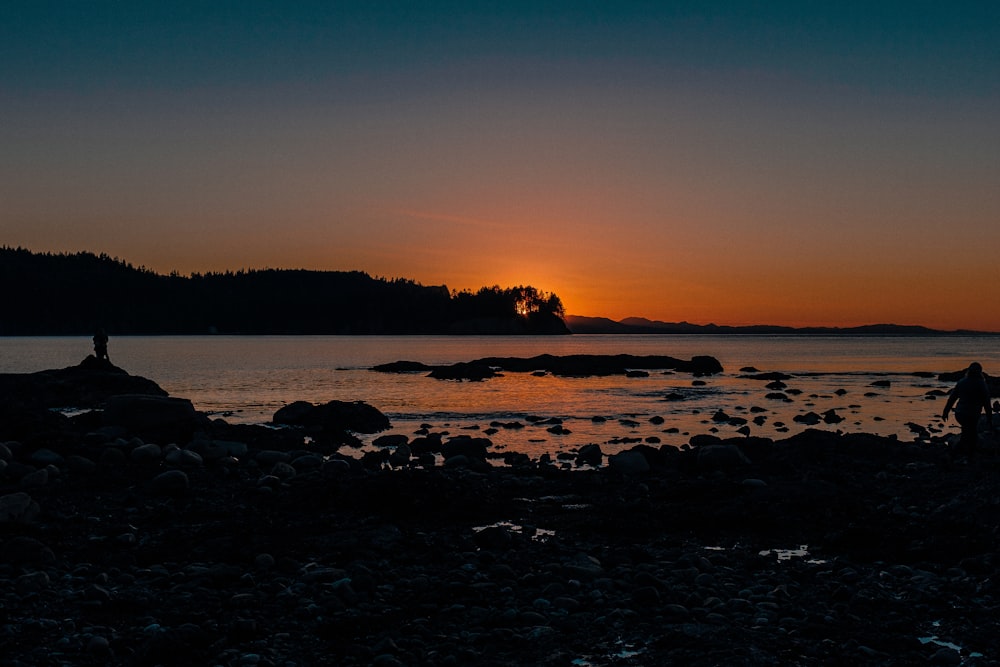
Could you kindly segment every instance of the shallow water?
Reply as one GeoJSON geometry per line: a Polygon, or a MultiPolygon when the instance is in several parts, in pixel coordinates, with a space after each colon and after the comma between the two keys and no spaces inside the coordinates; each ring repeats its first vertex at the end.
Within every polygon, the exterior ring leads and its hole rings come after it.
{"type": "MultiPolygon", "coordinates": [[[[958,370],[979,359],[988,372],[1000,370],[1000,337],[858,337],[577,335],[562,337],[409,337],[268,336],[116,337],[109,343],[112,362],[132,373],[155,380],[172,395],[190,398],[199,410],[222,414],[231,422],[264,423],[283,405],[295,401],[364,400],[386,413],[394,424],[391,432],[411,434],[423,424],[452,433],[483,433],[494,423],[520,422],[524,428],[502,428],[489,435],[496,447],[535,455],[564,452],[587,443],[598,443],[609,453],[646,439],[680,446],[694,433],[716,432],[723,436],[737,435],[741,424],[713,420],[717,411],[746,421],[751,434],[780,438],[807,428],[792,419],[801,413],[835,411],[844,421],[815,427],[848,432],[868,432],[914,439],[909,422],[944,434],[958,432],[953,424],[943,426],[938,418],[944,400],[927,398],[928,391],[947,391],[951,385],[912,375],[916,372],[940,373],[958,370]],[[726,371],[697,385],[692,375],[651,372],[649,377],[565,378],[514,373],[482,382],[439,381],[416,374],[383,374],[368,370],[374,365],[403,359],[442,365],[489,356],[529,357],[545,353],[667,355],[685,359],[702,354],[719,358],[726,371]],[[766,398],[765,382],[738,378],[744,366],[796,375],[788,381],[789,403],[766,398]],[[531,416],[562,420],[563,435],[550,432],[551,423],[535,425],[526,420],[531,416]],[[889,387],[873,387],[872,382],[888,380],[889,387]],[[684,400],[666,400],[670,394],[680,394],[684,400]]],[[[88,337],[0,338],[0,372],[30,372],[76,364],[92,351],[88,337]]]]}

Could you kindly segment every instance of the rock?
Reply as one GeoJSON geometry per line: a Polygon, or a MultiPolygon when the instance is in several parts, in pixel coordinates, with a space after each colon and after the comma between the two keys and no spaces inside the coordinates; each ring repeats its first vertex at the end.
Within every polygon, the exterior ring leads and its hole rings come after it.
{"type": "Polygon", "coordinates": [[[303,401],[299,401],[277,410],[272,421],[276,424],[317,428],[329,433],[349,432],[370,434],[389,429],[391,425],[387,417],[377,409],[361,401],[350,402],[332,401],[322,405],[314,405],[303,401]]]}
{"type": "Polygon", "coordinates": [[[295,467],[289,463],[279,461],[273,465],[270,471],[270,475],[279,479],[284,480],[293,479],[298,473],[295,467]]]}
{"type": "Polygon", "coordinates": [[[295,470],[300,472],[319,469],[323,463],[322,457],[314,454],[308,454],[297,457],[291,463],[291,464],[295,470]]]}
{"type": "Polygon", "coordinates": [[[389,434],[387,435],[379,436],[372,441],[373,446],[380,447],[398,447],[402,445],[408,445],[410,439],[404,434],[389,434]]]}
{"type": "Polygon", "coordinates": [[[64,463],[64,457],[61,455],[47,448],[40,448],[31,453],[29,460],[33,465],[39,466],[54,465],[59,466],[64,463]]]}
{"type": "Polygon", "coordinates": [[[198,416],[191,402],[187,399],[158,396],[138,395],[121,395],[112,397],[107,402],[102,417],[105,425],[121,426],[127,430],[129,434],[138,436],[146,440],[189,441],[198,425],[198,416]]]}
{"type": "Polygon", "coordinates": [[[462,455],[470,459],[478,459],[483,460],[486,458],[488,450],[492,446],[492,442],[486,438],[474,438],[467,436],[457,436],[441,444],[441,454],[446,460],[458,455],[462,455]]]}
{"type": "Polygon", "coordinates": [[[0,524],[9,523],[20,523],[25,524],[33,522],[40,512],[40,507],[27,493],[21,492],[14,493],[0,496],[0,524]]]}
{"type": "Polygon", "coordinates": [[[636,475],[645,473],[650,471],[651,467],[647,459],[641,452],[629,450],[609,456],[608,459],[609,467],[616,472],[626,475],[636,475]]]}
{"type": "Polygon", "coordinates": [[[287,452],[272,450],[261,450],[255,455],[254,460],[258,463],[265,466],[277,463],[286,463],[292,459],[287,452]]]}
{"type": "Polygon", "coordinates": [[[28,473],[20,478],[20,485],[24,488],[44,487],[49,481],[49,471],[45,467],[28,473]]]}
{"type": "Polygon", "coordinates": [[[578,466],[583,465],[588,465],[597,467],[601,465],[603,461],[604,454],[599,445],[595,444],[588,444],[581,447],[578,452],[576,458],[576,463],[578,466]]]}
{"type": "Polygon", "coordinates": [[[55,557],[51,549],[35,538],[24,536],[15,536],[0,544],[0,561],[14,565],[30,564],[35,565],[51,563],[55,561],[55,557]]]}
{"type": "Polygon", "coordinates": [[[697,464],[699,469],[708,471],[738,467],[751,464],[749,460],[737,446],[731,445],[711,445],[697,449],[697,464]]]}
{"type": "Polygon", "coordinates": [[[15,582],[15,587],[19,594],[23,596],[28,594],[41,592],[50,586],[50,577],[43,571],[36,571],[19,576],[15,582]]]}
{"type": "Polygon", "coordinates": [[[845,418],[836,413],[835,409],[830,409],[823,413],[823,419],[824,423],[830,424],[834,424],[839,423],[845,420],[845,418]]]}
{"type": "Polygon", "coordinates": [[[377,365],[371,368],[372,371],[388,373],[425,373],[430,371],[434,368],[420,362],[408,361],[398,361],[377,365]]]}
{"type": "Polygon", "coordinates": [[[199,467],[203,464],[203,459],[197,452],[187,449],[176,449],[168,452],[164,458],[165,462],[173,466],[190,468],[199,467]]]}
{"type": "Polygon", "coordinates": [[[396,445],[389,457],[389,463],[394,467],[402,467],[409,464],[412,453],[411,449],[405,444],[396,445]]]}
{"type": "Polygon", "coordinates": [[[500,550],[508,548],[511,544],[512,538],[510,531],[503,526],[497,525],[487,527],[475,532],[474,536],[474,540],[477,546],[484,549],[495,550],[500,550]]]}
{"type": "Polygon", "coordinates": [[[960,653],[954,649],[949,647],[943,647],[936,651],[929,659],[929,663],[933,665],[939,665],[948,666],[952,665],[956,666],[962,664],[962,658],[960,653]]]}
{"type": "Polygon", "coordinates": [[[148,443],[150,444],[144,444],[133,449],[129,454],[129,458],[132,462],[141,463],[154,463],[159,461],[162,455],[162,451],[158,444],[148,443]]]}
{"type": "Polygon", "coordinates": [[[821,417],[816,413],[811,411],[803,414],[793,416],[793,421],[808,425],[815,425],[821,422],[821,417]]]}
{"type": "Polygon", "coordinates": [[[187,475],[183,471],[177,470],[171,470],[162,473],[153,478],[149,484],[149,491],[152,495],[163,496],[178,496],[186,493],[189,487],[189,480],[187,475]]]}
{"type": "Polygon", "coordinates": [[[94,473],[97,468],[97,464],[90,459],[79,455],[71,455],[66,458],[66,467],[70,472],[79,474],[88,475],[94,473]]]}

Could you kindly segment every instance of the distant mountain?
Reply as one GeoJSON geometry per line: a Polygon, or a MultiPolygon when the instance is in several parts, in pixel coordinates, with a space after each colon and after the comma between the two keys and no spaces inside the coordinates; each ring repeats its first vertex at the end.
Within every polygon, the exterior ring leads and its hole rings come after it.
{"type": "Polygon", "coordinates": [[[446,286],[424,286],[411,280],[374,278],[360,271],[255,270],[182,276],[177,274],[161,275],[108,256],[84,252],[72,254],[34,253],[25,249],[0,247],[0,335],[92,335],[99,326],[111,334],[196,334],[213,333],[288,334],[568,334],[559,297],[528,286],[506,288],[484,287],[475,292],[450,292],[446,286]]]}
{"type": "Polygon", "coordinates": [[[809,327],[799,328],[775,325],[730,326],[711,324],[699,325],[686,322],[672,323],[637,317],[631,317],[616,321],[606,318],[569,315],[564,318],[571,332],[577,334],[693,334],[750,335],[871,335],[915,336],[934,335],[981,335],[991,333],[965,330],[943,331],[920,326],[887,324],[877,324],[852,327],[809,327]]]}

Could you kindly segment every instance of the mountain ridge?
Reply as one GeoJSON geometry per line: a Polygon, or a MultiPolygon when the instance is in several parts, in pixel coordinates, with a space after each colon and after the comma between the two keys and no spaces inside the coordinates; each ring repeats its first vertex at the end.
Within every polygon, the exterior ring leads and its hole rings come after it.
{"type": "Polygon", "coordinates": [[[848,327],[795,327],[763,324],[738,326],[709,324],[702,325],[685,322],[667,322],[640,317],[630,317],[615,321],[609,318],[572,315],[566,315],[563,320],[573,334],[659,334],[776,335],[830,335],[853,336],[870,335],[913,336],[996,335],[1000,333],[960,329],[950,331],[934,329],[919,325],[905,325],[882,323],[848,327]]]}

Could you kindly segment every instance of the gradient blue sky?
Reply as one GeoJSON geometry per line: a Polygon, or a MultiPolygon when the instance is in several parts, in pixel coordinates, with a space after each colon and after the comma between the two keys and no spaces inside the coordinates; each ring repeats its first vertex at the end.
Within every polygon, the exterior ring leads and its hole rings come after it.
{"type": "Polygon", "coordinates": [[[271,267],[360,270],[459,288],[526,283],[561,295],[570,313],[700,322],[852,325],[888,321],[942,327],[1000,330],[1000,274],[993,253],[1000,240],[1000,2],[551,3],[12,2],[0,4],[0,243],[39,251],[102,251],[165,273],[271,267]]]}

